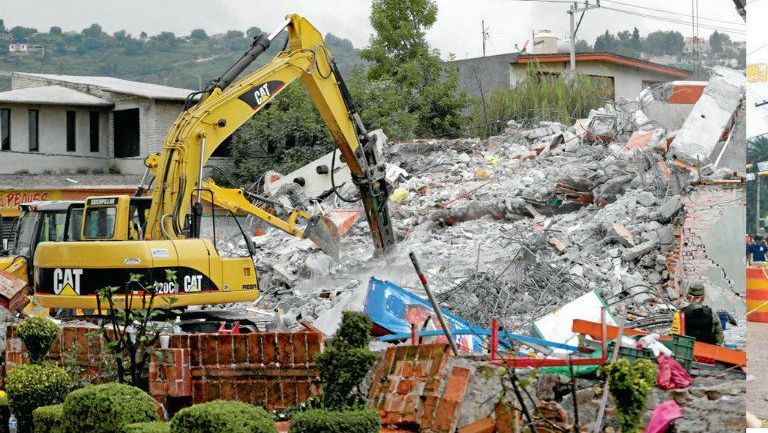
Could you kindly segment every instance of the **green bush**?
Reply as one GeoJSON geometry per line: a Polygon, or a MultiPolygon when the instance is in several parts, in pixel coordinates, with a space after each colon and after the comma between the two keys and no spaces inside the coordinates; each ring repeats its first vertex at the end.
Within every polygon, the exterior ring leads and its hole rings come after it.
{"type": "Polygon", "coordinates": [[[59,327],[47,317],[39,316],[27,317],[19,323],[17,334],[22,340],[29,354],[32,363],[41,363],[57,338],[59,331],[59,327]]]}
{"type": "Polygon", "coordinates": [[[657,381],[658,367],[656,363],[647,359],[639,359],[632,363],[625,358],[621,358],[616,361],[603,367],[603,373],[611,378],[610,392],[617,404],[619,424],[623,433],[637,433],[642,432],[643,416],[646,411],[647,400],[657,381]]]}
{"type": "Polygon", "coordinates": [[[158,419],[157,410],[153,400],[149,395],[137,388],[129,385],[116,383],[95,385],[76,390],[67,395],[63,405],[64,411],[63,425],[66,433],[78,433],[82,432],[97,433],[122,433],[124,427],[128,424],[153,421],[158,419]]]}
{"type": "Polygon", "coordinates": [[[61,426],[63,415],[63,404],[57,404],[55,405],[45,406],[39,407],[33,411],[32,415],[33,419],[34,433],[62,433],[61,426]]]}
{"type": "Polygon", "coordinates": [[[148,422],[129,424],[124,427],[124,433],[170,433],[170,427],[169,423],[157,421],[152,422],[148,422]]]}
{"type": "Polygon", "coordinates": [[[218,433],[222,432],[233,433],[276,433],[273,417],[264,409],[238,401],[226,401],[219,400],[210,402],[199,404],[180,410],[171,420],[170,427],[171,433],[218,433]]]}
{"type": "Polygon", "coordinates": [[[370,319],[362,313],[344,311],[341,325],[334,338],[330,340],[325,351],[315,357],[319,368],[323,392],[323,402],[326,408],[341,409],[359,403],[357,396],[353,391],[361,383],[376,360],[376,356],[367,347],[371,325],[370,319]]]}
{"type": "Polygon", "coordinates": [[[311,409],[307,411],[295,414],[292,420],[290,433],[378,433],[380,429],[380,419],[378,413],[368,408],[362,407],[357,409],[341,411],[332,411],[324,409],[311,409]]]}
{"type": "Polygon", "coordinates": [[[10,410],[9,401],[7,395],[5,391],[0,391],[0,433],[8,433],[8,423],[10,416],[10,410]]]}
{"type": "Polygon", "coordinates": [[[6,389],[11,411],[17,419],[19,432],[29,432],[32,428],[32,411],[39,407],[62,403],[70,388],[70,379],[65,370],[48,363],[41,364],[24,364],[15,368],[8,373],[6,381],[6,389]]]}

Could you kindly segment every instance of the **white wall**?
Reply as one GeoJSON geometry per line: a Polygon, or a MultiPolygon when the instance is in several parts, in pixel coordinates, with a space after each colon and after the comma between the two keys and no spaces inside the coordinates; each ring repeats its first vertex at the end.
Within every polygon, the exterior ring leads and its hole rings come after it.
{"type": "MultiPolygon", "coordinates": [[[[681,79],[668,75],[634,67],[595,61],[577,61],[576,68],[577,73],[614,78],[615,94],[617,99],[621,97],[629,99],[635,99],[643,88],[642,81],[653,81],[664,82],[681,79]]],[[[515,87],[519,79],[525,75],[528,64],[510,64],[510,86],[515,87]]],[[[569,63],[564,61],[559,63],[540,63],[541,71],[564,73],[569,71],[569,63]]]]}
{"type": "Polygon", "coordinates": [[[46,106],[15,104],[0,106],[11,110],[11,152],[0,152],[0,173],[7,174],[26,170],[31,173],[40,173],[44,171],[65,172],[75,172],[79,169],[106,169],[108,153],[110,147],[108,129],[108,113],[100,110],[100,141],[99,152],[90,152],[90,107],[46,106]],[[76,111],[76,151],[68,152],[66,146],[66,111],[76,111]],[[38,126],[38,152],[29,152],[29,109],[37,109],[39,113],[38,126]]]}

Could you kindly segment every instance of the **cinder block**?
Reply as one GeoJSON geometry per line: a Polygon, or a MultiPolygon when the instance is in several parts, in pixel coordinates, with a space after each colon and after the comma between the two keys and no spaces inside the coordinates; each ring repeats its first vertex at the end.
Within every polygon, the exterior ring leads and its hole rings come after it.
{"type": "Polygon", "coordinates": [[[276,333],[264,333],[261,337],[262,358],[263,364],[269,367],[272,367],[278,362],[277,357],[277,350],[276,333]]]}

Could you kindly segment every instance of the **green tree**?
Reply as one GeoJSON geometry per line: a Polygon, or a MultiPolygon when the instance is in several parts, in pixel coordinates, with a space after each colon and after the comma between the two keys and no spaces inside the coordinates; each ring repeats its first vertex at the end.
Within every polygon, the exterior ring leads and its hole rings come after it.
{"type": "Polygon", "coordinates": [[[161,32],[160,34],[153,37],[151,41],[155,48],[160,51],[170,51],[174,49],[178,46],[178,42],[173,32],[161,32]]]}
{"type": "Polygon", "coordinates": [[[225,34],[223,39],[225,47],[230,50],[237,51],[241,51],[247,49],[247,42],[243,33],[243,32],[235,30],[230,30],[225,34]]]}
{"type": "Polygon", "coordinates": [[[592,47],[590,45],[586,40],[580,39],[579,39],[576,44],[576,52],[588,52],[592,51],[592,47]]]}
{"type": "Polygon", "coordinates": [[[199,41],[204,41],[208,39],[208,36],[204,29],[195,29],[191,31],[190,36],[192,40],[199,41]]]}
{"type": "Polygon", "coordinates": [[[619,46],[619,42],[617,38],[606,29],[605,33],[597,37],[594,44],[594,51],[599,52],[612,52],[616,50],[619,46]]]}
{"type": "Polygon", "coordinates": [[[650,33],[646,38],[645,45],[645,51],[657,55],[680,55],[684,46],[684,38],[682,34],[676,31],[658,31],[650,33]]]}
{"type": "Polygon", "coordinates": [[[631,38],[631,46],[634,50],[639,51],[642,49],[641,41],[639,31],[637,27],[634,27],[631,38]]]}
{"type": "Polygon", "coordinates": [[[263,31],[258,27],[254,26],[247,29],[246,33],[246,37],[250,39],[252,39],[257,36],[263,33],[263,31]]]}
{"type": "Polygon", "coordinates": [[[19,26],[15,26],[9,30],[13,42],[25,42],[30,37],[37,33],[37,29],[33,28],[19,26]]]}
{"type": "Polygon", "coordinates": [[[4,21],[3,19],[0,19],[0,32],[5,32],[7,30],[5,26],[4,21]]]}
{"type": "Polygon", "coordinates": [[[723,50],[723,45],[722,34],[715,30],[709,37],[709,44],[711,49],[713,53],[720,54],[723,50]]]}
{"type": "Polygon", "coordinates": [[[58,36],[62,35],[63,31],[62,31],[61,27],[57,26],[52,26],[49,31],[50,36],[51,35],[58,36]]]}
{"type": "Polygon", "coordinates": [[[466,104],[466,98],[457,88],[459,83],[454,72],[444,74],[437,50],[431,50],[425,38],[426,32],[435,23],[437,15],[437,4],[431,0],[374,0],[372,6],[370,20],[375,32],[371,38],[369,46],[361,51],[362,58],[371,62],[367,77],[371,81],[393,81],[400,89],[400,103],[418,120],[415,133],[422,136],[431,135],[435,136],[456,135],[461,131],[460,112],[466,104]]]}
{"type": "Polygon", "coordinates": [[[102,48],[103,44],[102,35],[103,37],[103,31],[100,25],[96,24],[92,24],[91,26],[87,28],[82,30],[81,34],[83,37],[83,41],[84,45],[87,50],[98,50],[102,48]]]}

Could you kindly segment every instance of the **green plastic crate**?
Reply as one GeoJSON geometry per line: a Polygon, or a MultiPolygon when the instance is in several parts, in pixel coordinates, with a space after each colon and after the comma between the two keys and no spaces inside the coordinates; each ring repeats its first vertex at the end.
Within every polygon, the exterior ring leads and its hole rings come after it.
{"type": "MultiPolygon", "coordinates": [[[[691,337],[674,335],[672,340],[661,340],[662,343],[673,352],[673,357],[686,371],[690,371],[693,361],[693,350],[695,339],[691,337]]],[[[619,356],[627,358],[632,362],[638,359],[644,359],[655,360],[655,357],[650,349],[638,349],[619,347],[619,356]]],[[[609,357],[611,356],[615,342],[611,340],[608,344],[607,352],[609,357]]]]}

